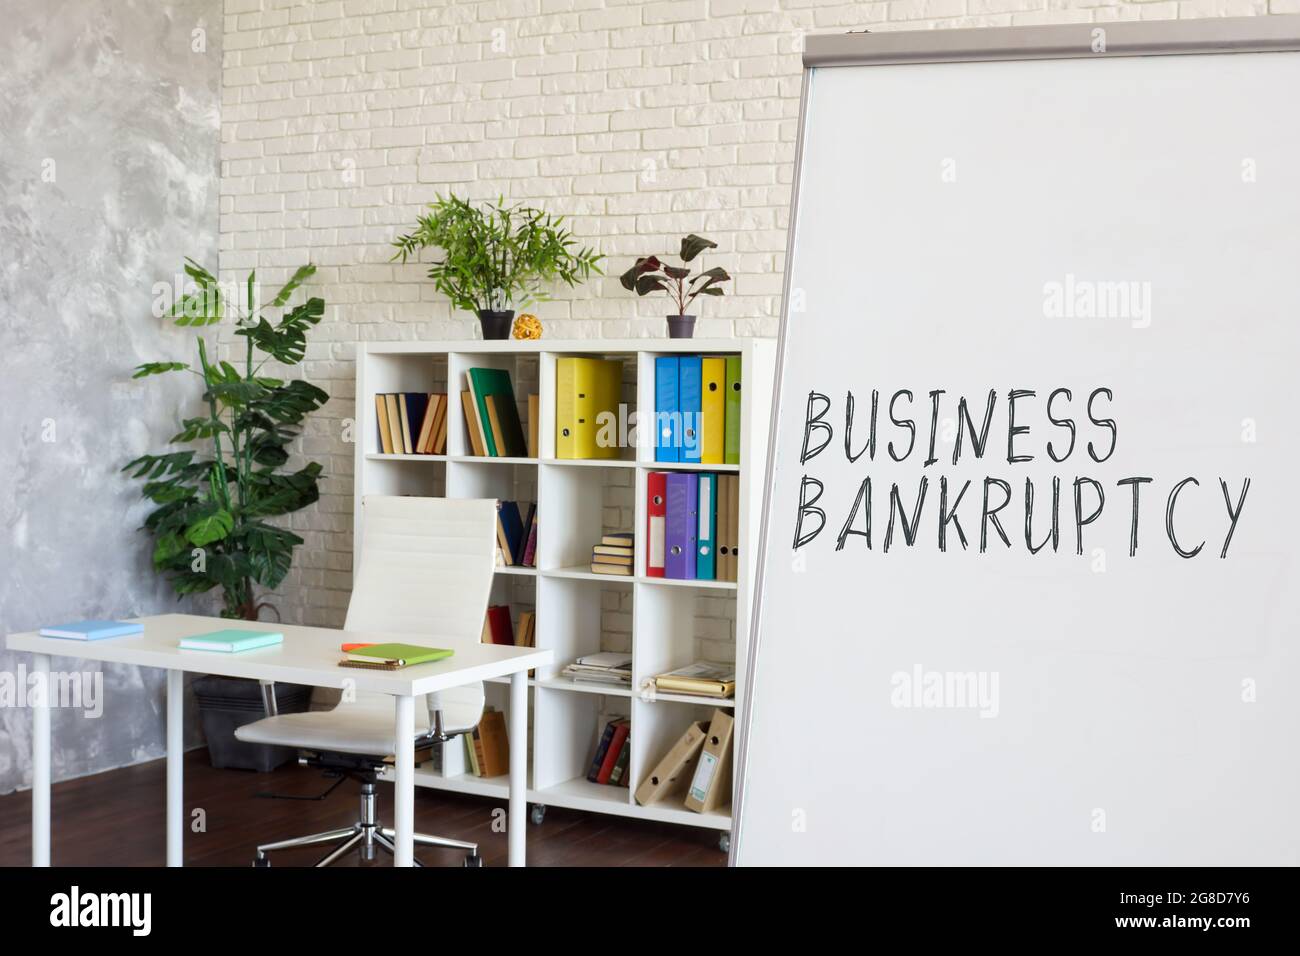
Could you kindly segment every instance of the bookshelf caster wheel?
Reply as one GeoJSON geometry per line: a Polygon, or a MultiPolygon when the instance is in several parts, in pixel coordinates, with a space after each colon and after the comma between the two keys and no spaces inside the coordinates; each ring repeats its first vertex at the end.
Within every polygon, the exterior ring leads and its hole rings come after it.
{"type": "Polygon", "coordinates": [[[541,825],[544,820],[546,809],[545,805],[535,804],[531,807],[530,816],[531,822],[535,825],[541,825]]]}
{"type": "Polygon", "coordinates": [[[255,868],[269,868],[271,864],[269,858],[263,857],[258,857],[254,859],[252,866],[255,868]]]}
{"type": "Polygon", "coordinates": [[[719,850],[723,853],[729,853],[730,847],[730,835],[727,833],[723,833],[719,835],[718,842],[719,850]]]}
{"type": "Polygon", "coordinates": [[[467,868],[472,867],[479,868],[483,867],[483,861],[481,856],[476,853],[471,853],[466,855],[463,862],[463,866],[467,868]]]}

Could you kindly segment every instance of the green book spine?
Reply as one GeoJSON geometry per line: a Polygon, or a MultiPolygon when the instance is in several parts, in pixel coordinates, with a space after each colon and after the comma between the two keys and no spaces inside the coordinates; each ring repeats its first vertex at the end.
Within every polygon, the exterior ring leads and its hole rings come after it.
{"type": "Polygon", "coordinates": [[[726,357],[725,387],[726,391],[725,414],[724,464],[740,464],[741,414],[741,356],[735,355],[726,357]]]}

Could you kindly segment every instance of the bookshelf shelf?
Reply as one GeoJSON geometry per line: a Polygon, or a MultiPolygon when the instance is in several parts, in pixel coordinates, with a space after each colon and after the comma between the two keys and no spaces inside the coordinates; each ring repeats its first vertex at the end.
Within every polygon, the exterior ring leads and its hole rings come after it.
{"type": "Polygon", "coordinates": [[[629,687],[623,687],[607,685],[591,682],[580,682],[561,677],[538,680],[537,685],[548,689],[568,692],[592,694],[603,696],[622,697],[631,698],[635,692],[629,687]]]}
{"type": "MultiPolygon", "coordinates": [[[[536,645],[555,649],[556,661],[530,681],[529,802],[719,830],[731,828],[729,810],[698,815],[680,804],[637,805],[634,790],[693,720],[707,720],[715,707],[734,711],[737,701],[658,693],[652,698],[636,690],[651,676],[702,658],[701,647],[728,649],[732,619],[738,688],[743,688],[754,565],[747,557],[757,539],[775,361],[774,341],[758,339],[368,342],[358,346],[355,541],[361,541],[361,498],[368,494],[491,497],[538,502],[537,567],[497,566],[491,601],[536,612],[536,645]],[[623,361],[623,404],[628,413],[654,409],[654,360],[672,354],[740,355],[743,369],[740,465],[656,462],[648,428],[615,459],[563,459],[555,457],[557,359],[566,356],[604,357],[623,361]],[[737,474],[740,488],[739,581],[682,580],[645,576],[646,482],[654,470],[737,474]],[[510,372],[522,422],[528,427],[528,394],[537,394],[537,457],[489,457],[472,455],[461,402],[467,368],[495,367],[510,372]],[[449,396],[446,455],[386,455],[378,452],[375,394],[432,390],[449,396]],[[631,721],[630,788],[596,784],[585,779],[605,715],[623,715],[631,721]],[[605,649],[628,650],[634,660],[632,688],[573,682],[558,674],[575,657],[605,649]],[[599,536],[616,531],[635,533],[634,576],[598,575],[586,562],[599,536]]],[[[417,785],[501,799],[507,797],[507,778],[443,777],[427,765],[415,769],[417,785]]],[[[508,709],[508,680],[487,681],[488,705],[508,709]]]]}
{"type": "Polygon", "coordinates": [[[378,461],[423,462],[446,462],[449,458],[445,455],[407,454],[388,454],[371,452],[366,454],[367,460],[378,461]]]}

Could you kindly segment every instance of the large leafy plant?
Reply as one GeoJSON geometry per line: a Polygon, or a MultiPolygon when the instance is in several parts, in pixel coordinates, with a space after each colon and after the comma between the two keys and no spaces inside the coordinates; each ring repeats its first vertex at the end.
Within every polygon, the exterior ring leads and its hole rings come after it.
{"type": "Polygon", "coordinates": [[[437,290],[447,296],[456,308],[477,312],[516,309],[549,297],[547,286],[560,280],[571,287],[601,272],[598,264],[603,257],[586,247],[579,248],[570,231],[563,226],[564,219],[521,204],[507,205],[502,198],[477,206],[452,194],[430,203],[428,213],[417,218],[417,229],[392,243],[398,250],[392,258],[403,261],[427,248],[441,250],[441,258],[432,263],[427,271],[437,290]]]}
{"type": "Polygon", "coordinates": [[[153,563],[180,596],[222,588],[224,617],[256,619],[261,606],[254,585],[274,591],[290,570],[294,548],[304,539],[272,521],[317,501],[321,465],[312,461],[294,471],[283,471],[290,458],[288,447],[306,416],[328,400],[327,393],[303,380],[285,381],[261,373],[268,360],[295,367],[305,356],[307,330],[321,320],[325,302],[313,297],[291,308],[285,308],[298,287],[316,271],[313,265],[301,267],[270,301],[257,306],[255,274],[248,275],[246,303],[224,294],[214,275],[188,258],[184,270],[197,287],[174,304],[169,313],[178,326],[205,328],[232,317],[246,345],[244,368],[211,358],[205,337],[197,336],[197,367],[183,362],[151,362],[136,367],[134,378],[181,372],[195,374],[201,382],[203,414],[183,420],[170,442],[190,448],[138,457],[122,468],[144,482],[143,495],[158,506],[147,517],[143,528],[154,537],[153,563]],[[276,320],[266,317],[266,309],[284,309],[276,320]]]}
{"type": "MultiPolygon", "coordinates": [[[[721,296],[723,291],[719,284],[732,278],[722,267],[715,267],[692,276],[692,270],[683,266],[673,266],[663,262],[656,255],[637,259],[632,267],[620,276],[620,282],[625,289],[636,292],[638,296],[644,296],[653,291],[663,291],[672,299],[679,315],[685,315],[690,304],[700,295],[721,296]]],[[[683,263],[690,263],[705,249],[717,248],[717,243],[692,233],[681,240],[679,257],[683,263]]]]}

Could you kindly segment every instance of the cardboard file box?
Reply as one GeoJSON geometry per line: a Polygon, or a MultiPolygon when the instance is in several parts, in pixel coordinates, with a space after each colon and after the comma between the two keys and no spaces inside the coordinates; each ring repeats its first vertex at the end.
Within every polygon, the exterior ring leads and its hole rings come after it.
{"type": "Polygon", "coordinates": [[[707,728],[703,722],[694,722],[639,786],[634,794],[638,805],[647,805],[681,793],[690,781],[705,743],[707,728]]]}
{"type": "Polygon", "coordinates": [[[729,714],[716,708],[711,719],[702,751],[686,795],[685,805],[688,809],[698,812],[708,812],[730,802],[731,780],[732,735],[734,720],[729,714]]]}

